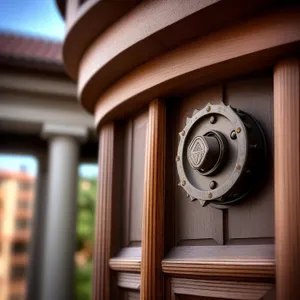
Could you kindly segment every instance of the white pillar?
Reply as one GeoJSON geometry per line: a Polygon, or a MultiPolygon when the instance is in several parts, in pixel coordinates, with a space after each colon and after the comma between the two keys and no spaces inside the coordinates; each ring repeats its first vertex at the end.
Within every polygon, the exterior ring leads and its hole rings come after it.
{"type": "Polygon", "coordinates": [[[46,215],[46,221],[44,243],[44,249],[41,284],[41,300],[66,300],[73,299],[74,279],[73,273],[74,267],[74,259],[76,224],[77,190],[77,181],[79,150],[79,139],[86,138],[87,130],[83,128],[75,128],[46,124],[43,129],[44,136],[49,138],[49,170],[46,215]]]}

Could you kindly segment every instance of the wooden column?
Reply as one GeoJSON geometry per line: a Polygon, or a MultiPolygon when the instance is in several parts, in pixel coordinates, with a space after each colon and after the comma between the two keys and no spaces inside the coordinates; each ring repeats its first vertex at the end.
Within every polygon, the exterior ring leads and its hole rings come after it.
{"type": "Polygon", "coordinates": [[[141,290],[141,299],[146,300],[150,300],[163,299],[163,276],[161,268],[161,261],[163,256],[164,246],[163,248],[164,240],[163,220],[164,208],[164,172],[165,150],[165,107],[162,101],[156,99],[151,102],[149,108],[149,115],[146,145],[145,165],[144,196],[142,236],[141,290]]]}
{"type": "Polygon", "coordinates": [[[295,300],[300,299],[300,197],[300,184],[299,180],[300,172],[300,151],[299,146],[300,138],[300,86],[300,77],[299,72],[300,68],[299,59],[288,59],[277,64],[274,71],[274,113],[275,147],[275,212],[276,256],[276,272],[277,300],[295,300]]]}
{"type": "Polygon", "coordinates": [[[110,299],[110,277],[109,260],[111,252],[112,228],[112,218],[113,178],[113,164],[114,142],[114,125],[111,123],[100,128],[99,139],[99,167],[98,188],[98,192],[96,210],[96,224],[94,252],[93,273],[93,300],[106,300],[110,299]]]}

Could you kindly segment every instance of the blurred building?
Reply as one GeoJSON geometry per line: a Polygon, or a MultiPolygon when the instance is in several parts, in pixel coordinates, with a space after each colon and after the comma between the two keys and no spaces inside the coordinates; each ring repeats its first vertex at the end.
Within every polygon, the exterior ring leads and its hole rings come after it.
{"type": "MultiPolygon", "coordinates": [[[[32,300],[48,299],[47,294],[53,292],[53,282],[59,281],[61,286],[59,290],[64,295],[64,299],[73,299],[74,281],[73,282],[77,197],[77,178],[78,166],[82,163],[95,163],[97,159],[98,143],[93,118],[83,110],[77,100],[76,86],[65,74],[62,61],[62,47],[60,43],[34,38],[0,32],[0,153],[24,155],[30,155],[37,159],[38,167],[36,196],[37,200],[34,204],[33,228],[31,237],[27,286],[27,299],[32,300]]],[[[26,235],[18,235],[21,240],[26,235]]],[[[20,220],[19,227],[23,224],[20,220]]],[[[19,276],[17,271],[15,277],[19,276]]]]}
{"type": "Polygon", "coordinates": [[[33,212],[33,206],[35,183],[35,178],[23,172],[12,172],[0,171],[0,300],[19,300],[24,299],[26,286],[26,277],[29,259],[29,255],[28,251],[31,233],[31,227],[33,212]]]}

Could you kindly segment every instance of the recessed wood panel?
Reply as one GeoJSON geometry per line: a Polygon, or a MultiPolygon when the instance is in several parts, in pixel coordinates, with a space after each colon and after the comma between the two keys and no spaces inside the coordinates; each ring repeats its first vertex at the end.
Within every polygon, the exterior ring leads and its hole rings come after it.
{"type": "MultiPolygon", "coordinates": [[[[176,166],[172,168],[173,175],[167,174],[174,179],[167,178],[167,196],[172,197],[166,200],[169,206],[174,205],[175,244],[182,246],[237,244],[265,244],[274,243],[274,220],[273,165],[273,91],[272,74],[254,75],[240,79],[233,80],[222,84],[204,89],[169,105],[169,109],[174,117],[167,122],[175,123],[172,134],[174,136],[173,145],[168,147],[170,154],[175,158],[179,141],[178,133],[185,126],[186,118],[191,117],[195,109],[201,109],[209,102],[218,104],[222,101],[226,104],[242,110],[253,116],[260,124],[265,134],[268,149],[265,178],[257,190],[245,199],[225,210],[220,210],[210,207],[202,207],[197,200],[192,202],[181,187],[176,186],[179,181],[177,174],[176,166]],[[168,192],[172,184],[174,193],[168,192]]],[[[171,137],[167,136],[168,142],[172,143],[171,137]]]]}
{"type": "Polygon", "coordinates": [[[168,281],[171,286],[171,290],[172,300],[178,299],[185,300],[219,300],[223,299],[232,300],[275,300],[274,289],[274,285],[269,283],[261,283],[241,282],[210,280],[201,280],[178,278],[173,278],[168,281]]]}
{"type": "Polygon", "coordinates": [[[270,238],[274,237],[274,205],[273,162],[273,142],[274,138],[273,121],[273,79],[271,75],[270,77],[261,77],[250,79],[239,80],[226,84],[224,96],[226,102],[234,107],[238,108],[252,115],[258,121],[264,132],[266,138],[268,151],[267,167],[266,177],[258,191],[237,205],[233,206],[228,209],[228,236],[229,242],[233,239],[266,238],[270,238]]]}
{"type": "MultiPolygon", "coordinates": [[[[187,199],[185,191],[176,185],[175,209],[176,219],[175,217],[176,229],[176,240],[179,245],[204,245],[223,244],[223,212],[209,207],[203,208],[198,201],[192,202],[188,197],[187,199]]],[[[177,117],[178,119],[176,130],[175,150],[173,156],[173,164],[175,164],[175,155],[179,141],[179,137],[177,133],[185,126],[186,118],[191,116],[194,110],[204,107],[207,102],[216,103],[220,103],[222,100],[222,89],[221,85],[216,87],[208,88],[185,99],[180,103],[177,109],[178,113],[177,117]]],[[[179,182],[177,175],[176,177],[177,182],[179,182]]],[[[176,168],[173,170],[177,173],[176,168]]]]}
{"type": "Polygon", "coordinates": [[[145,143],[148,115],[146,110],[126,122],[124,148],[124,168],[123,177],[124,185],[123,208],[123,216],[124,246],[140,246],[142,226],[142,209],[144,194],[144,171],[145,149],[145,143]]]}

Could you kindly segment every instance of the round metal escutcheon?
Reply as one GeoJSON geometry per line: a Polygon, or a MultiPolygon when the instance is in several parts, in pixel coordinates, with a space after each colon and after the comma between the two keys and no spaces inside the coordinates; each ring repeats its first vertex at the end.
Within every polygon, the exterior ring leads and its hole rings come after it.
{"type": "Polygon", "coordinates": [[[176,161],[178,173],[180,180],[179,184],[187,193],[192,200],[198,199],[203,206],[210,204],[219,208],[225,208],[229,205],[245,197],[260,180],[265,160],[266,152],[266,146],[263,133],[259,125],[251,116],[246,113],[225,105],[223,103],[215,105],[209,103],[201,110],[195,112],[181,132],[176,161]]]}

